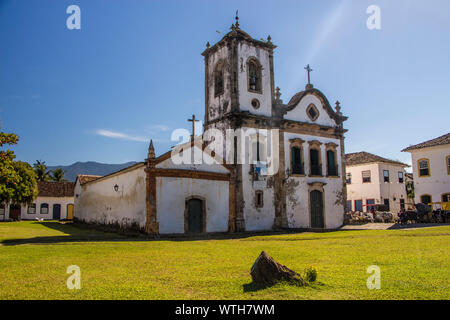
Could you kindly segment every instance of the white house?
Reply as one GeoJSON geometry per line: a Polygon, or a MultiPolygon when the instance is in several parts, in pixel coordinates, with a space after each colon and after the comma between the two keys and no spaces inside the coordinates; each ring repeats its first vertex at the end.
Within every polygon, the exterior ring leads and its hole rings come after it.
{"type": "Polygon", "coordinates": [[[402,152],[411,152],[415,191],[415,203],[446,202],[450,202],[450,132],[442,136],[422,143],[407,147],[402,152]]]}
{"type": "Polygon", "coordinates": [[[347,211],[355,211],[366,212],[370,211],[370,206],[376,204],[383,204],[387,206],[391,212],[398,213],[401,208],[407,209],[407,205],[412,203],[412,199],[408,199],[405,186],[406,178],[405,168],[409,165],[388,159],[366,152],[352,153],[346,155],[346,174],[347,196],[347,211]]]}
{"type": "Polygon", "coordinates": [[[256,40],[241,29],[237,20],[231,31],[213,46],[208,44],[203,54],[205,62],[205,102],[204,135],[197,137],[193,131],[191,141],[180,145],[158,157],[151,142],[147,160],[110,175],[85,181],[77,179],[75,190],[75,217],[86,222],[116,224],[123,226],[134,226],[152,234],[171,234],[268,230],[283,228],[304,228],[333,229],[342,226],[345,202],[344,122],[347,118],[341,114],[339,102],[334,111],[324,94],[309,83],[286,104],[282,102],[279,88],[275,88],[273,54],[276,47],[268,36],[267,41],[256,40]]]}
{"type": "Polygon", "coordinates": [[[37,181],[38,195],[35,201],[29,205],[24,204],[20,205],[12,204],[7,205],[3,204],[0,204],[0,221],[12,219],[13,220],[33,220],[37,218],[47,220],[51,220],[72,219],[74,210],[74,182],[51,182],[37,181]]]}

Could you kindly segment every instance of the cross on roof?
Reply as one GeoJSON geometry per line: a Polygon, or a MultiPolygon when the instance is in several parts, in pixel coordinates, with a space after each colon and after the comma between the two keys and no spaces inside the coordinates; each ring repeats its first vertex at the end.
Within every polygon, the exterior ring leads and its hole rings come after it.
{"type": "Polygon", "coordinates": [[[196,120],[194,113],[192,116],[192,119],[188,119],[189,122],[192,122],[192,137],[195,137],[195,122],[199,122],[201,120],[196,120]]]}
{"type": "Polygon", "coordinates": [[[310,85],[310,72],[314,71],[312,70],[314,69],[311,69],[309,64],[303,69],[307,70],[308,78],[308,85],[310,85]]]}

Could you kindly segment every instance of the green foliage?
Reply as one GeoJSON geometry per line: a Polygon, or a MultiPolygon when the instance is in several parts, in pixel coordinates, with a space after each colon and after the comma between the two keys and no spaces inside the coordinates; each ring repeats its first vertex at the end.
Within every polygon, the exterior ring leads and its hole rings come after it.
{"type": "Polygon", "coordinates": [[[45,163],[45,161],[35,160],[37,161],[33,164],[34,170],[36,174],[36,179],[39,181],[50,181],[51,179],[51,177],[48,170],[47,171],[47,166],[45,163]]]}
{"type": "Polygon", "coordinates": [[[317,270],[313,266],[309,266],[304,270],[304,274],[303,278],[308,282],[315,282],[317,278],[317,270]]]}
{"type": "Polygon", "coordinates": [[[51,179],[54,181],[64,181],[64,177],[65,173],[61,168],[54,169],[56,170],[51,171],[51,179]]]}
{"type": "MultiPolygon", "coordinates": [[[[8,149],[6,150],[0,150],[0,203],[28,203],[33,201],[37,192],[35,175],[30,165],[26,163],[18,161],[14,161],[15,157],[14,152],[8,149]]],[[[19,139],[17,135],[1,132],[0,132],[0,147],[7,145],[16,145],[19,139]]]]}
{"type": "Polygon", "coordinates": [[[35,172],[34,171],[30,164],[21,161],[17,161],[13,163],[14,167],[20,178],[18,183],[15,186],[15,190],[14,195],[12,198],[12,203],[19,203],[28,204],[33,202],[37,195],[38,191],[35,172]]]}

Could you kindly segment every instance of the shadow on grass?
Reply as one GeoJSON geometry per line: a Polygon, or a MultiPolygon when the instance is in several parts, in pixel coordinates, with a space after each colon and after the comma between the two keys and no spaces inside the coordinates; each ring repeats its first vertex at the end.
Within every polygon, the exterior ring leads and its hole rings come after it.
{"type": "Polygon", "coordinates": [[[256,292],[260,291],[274,287],[278,285],[287,285],[292,287],[303,288],[308,288],[312,289],[319,290],[326,286],[325,284],[320,282],[316,282],[308,283],[302,286],[300,286],[290,282],[283,281],[270,285],[264,285],[256,283],[253,280],[251,283],[245,284],[243,286],[243,293],[256,292]]]}
{"type": "Polygon", "coordinates": [[[98,225],[81,223],[65,223],[57,221],[47,221],[37,222],[31,224],[39,224],[51,229],[64,233],[66,235],[45,236],[41,236],[30,238],[8,239],[0,240],[0,244],[7,246],[26,244],[40,244],[57,243],[80,242],[109,241],[188,241],[225,240],[242,239],[259,236],[287,235],[300,233],[300,230],[285,230],[261,232],[218,233],[186,234],[173,234],[153,236],[145,234],[136,230],[124,230],[111,226],[98,225]]]}

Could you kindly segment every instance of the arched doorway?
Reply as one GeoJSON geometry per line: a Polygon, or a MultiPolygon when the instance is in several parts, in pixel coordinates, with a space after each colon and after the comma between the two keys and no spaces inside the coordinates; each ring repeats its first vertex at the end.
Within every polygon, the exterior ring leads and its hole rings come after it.
{"type": "Polygon", "coordinates": [[[310,198],[311,220],[311,228],[324,228],[323,198],[323,194],[322,192],[317,190],[314,190],[310,192],[310,198]]]}
{"type": "Polygon", "coordinates": [[[185,221],[185,233],[200,233],[205,232],[206,221],[204,200],[196,197],[193,197],[186,200],[185,221]]]}
{"type": "Polygon", "coordinates": [[[67,219],[72,220],[73,218],[73,213],[74,205],[72,204],[67,204],[67,219]]]}

